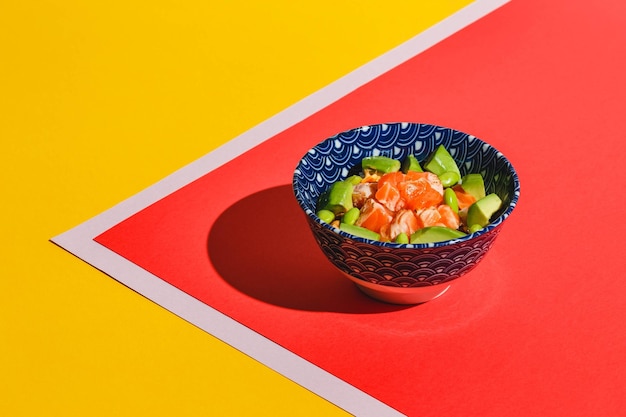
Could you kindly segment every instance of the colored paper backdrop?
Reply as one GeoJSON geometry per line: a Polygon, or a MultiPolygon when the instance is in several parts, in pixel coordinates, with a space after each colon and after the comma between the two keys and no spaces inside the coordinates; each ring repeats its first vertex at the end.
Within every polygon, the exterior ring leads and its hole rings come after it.
{"type": "Polygon", "coordinates": [[[50,415],[243,415],[347,415],[342,410],[135,293],[50,243],[49,239],[105,211],[324,86],[428,28],[471,2],[466,0],[432,4],[424,1],[295,3],[281,2],[111,1],[6,1],[0,2],[0,127],[2,171],[2,223],[6,238],[2,244],[0,307],[0,414],[15,416],[50,415]]]}

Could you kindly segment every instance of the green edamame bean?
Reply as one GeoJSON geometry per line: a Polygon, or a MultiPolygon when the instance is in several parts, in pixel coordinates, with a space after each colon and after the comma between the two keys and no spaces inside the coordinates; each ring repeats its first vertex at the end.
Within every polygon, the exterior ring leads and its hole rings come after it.
{"type": "Polygon", "coordinates": [[[319,218],[326,223],[330,224],[331,222],[335,220],[335,215],[332,211],[324,209],[323,209],[321,210],[320,210],[316,213],[319,218]]]}
{"type": "Polygon", "coordinates": [[[450,187],[456,184],[457,184],[460,179],[460,177],[459,173],[452,171],[447,171],[440,175],[439,178],[441,182],[444,187],[450,187]]]}
{"type": "Polygon", "coordinates": [[[345,213],[342,219],[342,223],[353,225],[354,225],[360,214],[360,210],[358,208],[354,207],[353,207],[345,213]]]}
{"type": "Polygon", "coordinates": [[[458,213],[458,200],[456,194],[452,188],[446,188],[444,191],[444,203],[449,206],[450,206],[452,210],[456,213],[458,213]]]}

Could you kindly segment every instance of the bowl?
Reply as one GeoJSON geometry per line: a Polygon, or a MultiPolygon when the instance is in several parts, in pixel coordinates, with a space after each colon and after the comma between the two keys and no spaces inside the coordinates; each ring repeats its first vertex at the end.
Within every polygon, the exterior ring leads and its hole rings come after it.
{"type": "Polygon", "coordinates": [[[309,227],[320,249],[332,264],[364,293],[377,300],[397,304],[418,304],[434,299],[447,291],[454,281],[473,270],[490,250],[504,223],[514,210],[520,195],[520,185],[517,173],[507,158],[491,145],[472,135],[446,127],[422,123],[398,122],[363,126],[339,133],[322,141],[307,152],[298,163],[294,171],[292,184],[295,197],[304,214],[309,227]],[[502,201],[501,209],[492,216],[490,224],[480,230],[457,239],[434,243],[402,244],[372,240],[354,236],[330,225],[316,215],[318,198],[334,182],[347,178],[361,162],[364,157],[380,155],[402,160],[411,153],[421,162],[442,144],[455,160],[462,174],[479,173],[484,177],[486,193],[496,192],[502,201]]]}

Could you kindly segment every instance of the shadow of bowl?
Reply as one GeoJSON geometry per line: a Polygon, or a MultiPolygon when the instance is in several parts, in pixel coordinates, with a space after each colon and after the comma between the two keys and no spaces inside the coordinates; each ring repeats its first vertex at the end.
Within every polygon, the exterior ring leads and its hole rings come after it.
{"type": "Polygon", "coordinates": [[[348,313],[376,313],[394,311],[409,307],[376,302],[364,295],[333,266],[320,250],[303,219],[304,215],[296,202],[290,184],[263,190],[248,196],[232,205],[221,214],[209,232],[207,246],[209,257],[220,277],[235,289],[249,296],[267,303],[287,308],[314,311],[328,311],[348,313]]]}

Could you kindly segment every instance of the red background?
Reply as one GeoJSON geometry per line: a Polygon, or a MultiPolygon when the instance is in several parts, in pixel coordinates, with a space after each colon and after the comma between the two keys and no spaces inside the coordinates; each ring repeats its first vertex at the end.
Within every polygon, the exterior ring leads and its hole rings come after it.
{"type": "Polygon", "coordinates": [[[554,416],[625,415],[626,405],[625,263],[621,238],[626,235],[622,178],[626,52],[626,3],[615,1],[582,2],[514,0],[502,8],[339,101],[110,229],[96,240],[149,271],[299,355],[409,415],[533,415],[554,416]],[[411,121],[444,125],[476,135],[502,151],[518,170],[522,189],[520,202],[483,263],[440,298],[419,306],[392,306],[368,299],[329,265],[316,246],[290,191],[292,169],[310,146],[337,132],[368,123],[411,121]]]}

